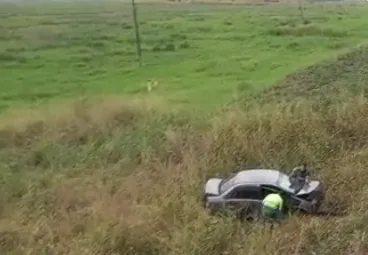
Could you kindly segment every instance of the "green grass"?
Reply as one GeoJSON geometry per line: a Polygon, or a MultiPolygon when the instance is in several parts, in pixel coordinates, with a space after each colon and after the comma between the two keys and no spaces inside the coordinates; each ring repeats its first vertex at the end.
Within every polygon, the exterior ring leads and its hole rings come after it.
{"type": "Polygon", "coordinates": [[[249,93],[243,95],[240,100],[236,100],[232,102],[238,105],[247,106],[253,103],[260,104],[272,104],[280,102],[293,102],[303,100],[310,100],[320,105],[325,106],[338,103],[345,102],[348,97],[359,95],[363,97],[367,97],[368,71],[368,46],[365,44],[352,48],[347,51],[325,61],[312,65],[307,68],[288,75],[278,82],[266,88],[260,93],[256,91],[249,93]]]}
{"type": "Polygon", "coordinates": [[[368,35],[366,14],[368,10],[365,6],[346,6],[347,15],[337,5],[307,5],[305,12],[307,22],[302,21],[295,6],[275,5],[266,6],[183,4],[156,4],[138,3],[141,34],[143,41],[143,67],[139,68],[136,61],[134,38],[134,32],[132,27],[131,6],[127,3],[107,2],[34,3],[16,5],[8,4],[1,4],[0,13],[2,21],[0,25],[0,108],[6,108],[27,103],[41,103],[46,100],[95,94],[147,95],[146,84],[148,79],[156,79],[160,85],[153,93],[175,105],[181,105],[209,110],[238,97],[240,93],[262,88],[282,79],[285,75],[322,60],[365,39],[368,35]]]}
{"type": "Polygon", "coordinates": [[[130,8],[128,4],[113,2],[59,2],[55,3],[0,4],[0,108],[8,110],[0,114],[0,255],[42,255],[51,254],[84,255],[151,254],[186,255],[229,254],[234,255],[257,254],[365,254],[368,249],[367,233],[368,149],[365,141],[368,136],[368,99],[364,92],[368,79],[367,71],[368,45],[352,49],[358,44],[364,44],[368,34],[368,10],[365,5],[345,6],[346,14],[336,5],[306,5],[306,22],[300,19],[294,5],[268,5],[138,4],[143,41],[144,67],[138,68],[136,60],[130,8]],[[322,180],[327,188],[325,208],[344,213],[341,217],[290,217],[273,233],[264,232],[259,224],[240,223],[230,218],[211,217],[201,206],[202,186],[208,177],[225,174],[239,168],[259,166],[289,170],[303,160],[313,167],[313,176],[322,180]],[[205,118],[192,110],[200,108],[207,113],[228,102],[230,107],[205,118]],[[159,85],[149,96],[145,86],[148,79],[158,79],[159,85]],[[26,110],[24,105],[40,107],[26,110]],[[252,96],[265,88],[263,93],[252,96]]]}

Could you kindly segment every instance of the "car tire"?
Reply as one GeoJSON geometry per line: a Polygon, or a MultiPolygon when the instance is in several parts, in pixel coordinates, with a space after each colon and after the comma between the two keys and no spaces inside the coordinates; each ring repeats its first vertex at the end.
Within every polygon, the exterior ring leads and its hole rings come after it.
{"type": "Polygon", "coordinates": [[[243,208],[241,209],[237,212],[237,216],[242,222],[247,221],[252,221],[256,220],[255,214],[251,209],[247,208],[243,208]]]}
{"type": "Polygon", "coordinates": [[[208,207],[208,202],[207,198],[208,196],[207,195],[203,195],[202,200],[202,205],[206,210],[208,207]]]}

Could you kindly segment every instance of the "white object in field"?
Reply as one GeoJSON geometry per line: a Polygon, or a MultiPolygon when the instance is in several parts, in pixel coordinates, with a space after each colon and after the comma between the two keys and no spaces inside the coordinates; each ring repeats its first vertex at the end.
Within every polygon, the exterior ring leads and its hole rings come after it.
{"type": "Polygon", "coordinates": [[[147,84],[147,90],[148,92],[152,91],[152,89],[157,87],[158,85],[158,83],[155,79],[154,81],[150,80],[149,80],[147,84]]]}

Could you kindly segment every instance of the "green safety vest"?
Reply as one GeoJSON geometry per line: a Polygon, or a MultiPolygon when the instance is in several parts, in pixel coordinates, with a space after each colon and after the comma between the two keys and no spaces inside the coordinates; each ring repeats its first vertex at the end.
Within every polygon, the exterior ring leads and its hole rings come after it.
{"type": "Polygon", "coordinates": [[[283,205],[283,201],[280,195],[276,194],[268,194],[264,199],[262,203],[263,205],[269,207],[273,209],[277,209],[281,210],[283,205]]]}

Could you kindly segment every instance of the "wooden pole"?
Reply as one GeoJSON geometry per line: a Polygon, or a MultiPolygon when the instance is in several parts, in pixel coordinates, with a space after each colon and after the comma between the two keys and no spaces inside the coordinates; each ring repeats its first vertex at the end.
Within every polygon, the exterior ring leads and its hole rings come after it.
{"type": "Polygon", "coordinates": [[[132,0],[132,2],[133,18],[135,33],[136,41],[137,55],[140,68],[142,65],[142,60],[141,43],[139,28],[139,25],[137,17],[137,11],[136,7],[135,0],[132,0]]]}
{"type": "Polygon", "coordinates": [[[302,0],[298,0],[298,7],[300,14],[301,17],[304,23],[305,20],[304,13],[303,9],[302,0]]]}

